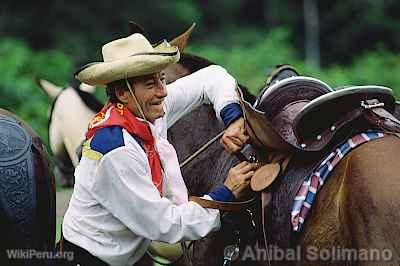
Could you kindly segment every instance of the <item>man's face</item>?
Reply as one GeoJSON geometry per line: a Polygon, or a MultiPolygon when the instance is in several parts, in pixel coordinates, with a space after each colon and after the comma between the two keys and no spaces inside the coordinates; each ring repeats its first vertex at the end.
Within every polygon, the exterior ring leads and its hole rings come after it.
{"type": "MultiPolygon", "coordinates": [[[[165,73],[163,72],[159,72],[153,74],[135,78],[131,84],[134,93],[138,101],[147,120],[152,123],[157,119],[163,116],[164,112],[163,105],[164,99],[167,95],[165,73]]],[[[127,103],[128,108],[138,117],[142,117],[132,96],[127,103]]]]}

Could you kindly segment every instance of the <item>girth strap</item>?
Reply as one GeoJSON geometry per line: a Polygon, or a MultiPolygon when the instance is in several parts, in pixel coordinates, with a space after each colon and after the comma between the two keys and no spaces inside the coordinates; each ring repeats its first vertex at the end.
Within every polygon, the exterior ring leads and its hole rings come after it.
{"type": "Polygon", "coordinates": [[[195,202],[201,206],[205,208],[218,209],[224,211],[239,212],[244,210],[251,206],[255,202],[257,197],[255,196],[248,200],[244,201],[230,202],[226,202],[210,200],[195,196],[191,196],[190,195],[189,200],[195,202]]]}

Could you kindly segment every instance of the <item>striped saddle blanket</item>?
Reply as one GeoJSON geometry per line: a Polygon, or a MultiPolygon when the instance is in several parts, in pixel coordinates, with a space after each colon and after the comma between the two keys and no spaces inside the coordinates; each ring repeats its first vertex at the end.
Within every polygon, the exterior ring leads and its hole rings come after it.
{"type": "Polygon", "coordinates": [[[332,171],[345,155],[358,146],[371,140],[383,137],[383,133],[375,131],[366,131],[366,132],[356,135],[350,138],[342,144],[334,151],[329,154],[312,172],[311,174],[305,177],[305,179],[295,197],[291,214],[291,221],[293,230],[297,232],[301,231],[308,213],[316,196],[316,195],[326,181],[332,171]]]}

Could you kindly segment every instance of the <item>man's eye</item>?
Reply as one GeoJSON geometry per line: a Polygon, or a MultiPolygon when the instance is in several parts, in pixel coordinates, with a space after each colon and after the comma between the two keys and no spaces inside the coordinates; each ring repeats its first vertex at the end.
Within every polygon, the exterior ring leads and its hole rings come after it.
{"type": "Polygon", "coordinates": [[[154,84],[154,82],[148,82],[144,84],[146,85],[144,86],[148,87],[152,87],[154,84]]]}

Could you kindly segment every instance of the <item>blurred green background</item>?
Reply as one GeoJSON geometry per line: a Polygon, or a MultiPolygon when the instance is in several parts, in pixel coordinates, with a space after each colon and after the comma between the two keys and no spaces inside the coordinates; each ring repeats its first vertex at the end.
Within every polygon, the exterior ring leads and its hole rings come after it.
{"type": "MultiPolygon", "coordinates": [[[[170,40],[196,21],[197,26],[190,40],[188,51],[207,58],[223,66],[243,84],[249,87],[254,94],[261,88],[269,71],[277,64],[288,63],[294,65],[302,74],[318,77],[332,86],[370,84],[389,86],[400,96],[400,17],[400,0],[358,0],[336,1],[298,0],[158,0],[144,1],[130,0],[114,1],[96,0],[76,1],[45,0],[27,1],[2,0],[0,12],[0,108],[8,109],[22,118],[34,128],[48,146],[47,123],[51,103],[36,84],[35,78],[44,78],[63,86],[71,82],[75,70],[86,62],[101,61],[101,46],[109,41],[128,35],[128,21],[132,20],[143,26],[152,43],[165,38],[170,40]]],[[[60,235],[61,220],[72,190],[57,188],[57,240],[60,235]]],[[[100,88],[95,94],[104,100],[104,91],[100,88]]]]}
{"type": "MultiPolygon", "coordinates": [[[[223,66],[255,94],[261,87],[269,70],[276,64],[291,63],[304,74],[314,76],[325,81],[334,87],[349,84],[373,84],[389,86],[400,96],[400,18],[400,0],[362,0],[336,1],[296,0],[281,1],[277,0],[198,0],[106,1],[102,0],[72,1],[41,0],[25,2],[3,0],[0,12],[0,106],[17,114],[27,122],[47,141],[47,118],[51,103],[35,83],[35,78],[45,78],[59,85],[64,85],[71,81],[75,68],[88,62],[101,60],[101,45],[114,39],[128,35],[128,21],[132,20],[142,25],[153,42],[164,38],[171,39],[196,21],[197,25],[190,42],[188,51],[210,59],[223,66]]],[[[99,90],[97,95],[104,98],[103,91],[99,90]]]]}

